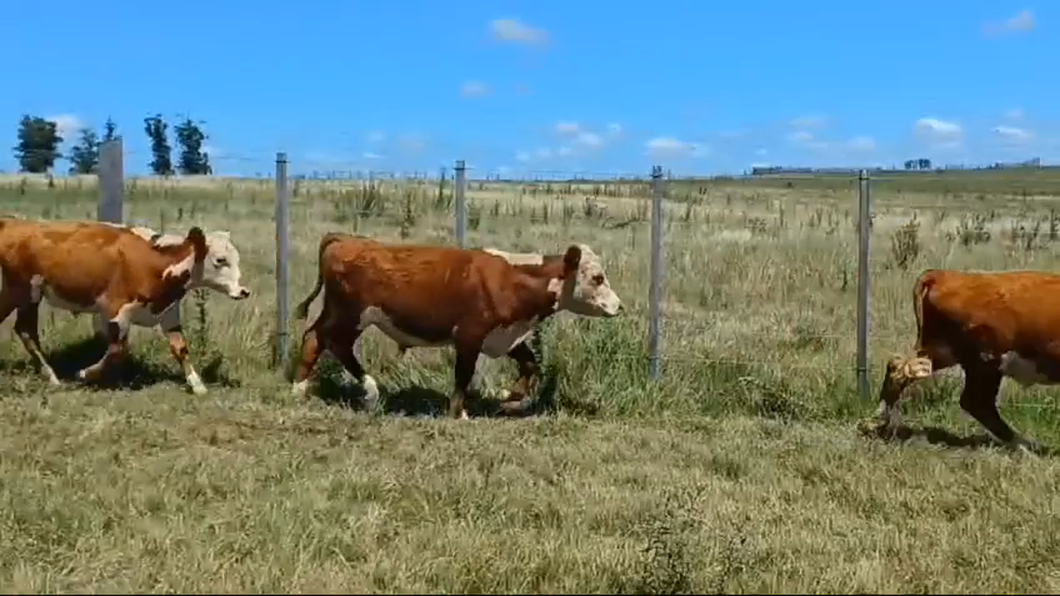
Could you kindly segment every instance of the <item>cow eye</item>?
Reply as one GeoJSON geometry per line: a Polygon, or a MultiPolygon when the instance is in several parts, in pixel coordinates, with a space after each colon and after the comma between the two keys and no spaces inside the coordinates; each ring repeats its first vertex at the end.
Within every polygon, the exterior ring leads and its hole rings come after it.
{"type": "Polygon", "coordinates": [[[601,274],[597,274],[592,278],[595,285],[602,285],[604,282],[604,276],[601,274]]]}

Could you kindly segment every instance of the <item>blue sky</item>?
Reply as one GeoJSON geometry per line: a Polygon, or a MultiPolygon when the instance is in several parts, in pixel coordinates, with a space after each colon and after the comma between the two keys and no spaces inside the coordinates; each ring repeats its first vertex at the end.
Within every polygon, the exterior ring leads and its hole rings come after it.
{"type": "Polygon", "coordinates": [[[12,152],[18,119],[24,112],[56,119],[64,130],[86,124],[99,128],[110,115],[124,134],[127,173],[143,173],[150,158],[142,118],[158,112],[172,122],[183,112],[205,121],[217,174],[270,172],[275,150],[288,151],[292,171],[329,170],[431,171],[462,157],[480,174],[555,171],[646,173],[654,163],[678,173],[739,173],[755,164],[814,165],[888,165],[924,155],[939,163],[980,164],[1039,156],[1047,162],[1060,161],[1060,112],[1055,64],[1060,38],[1049,32],[1060,5],[1034,6],[984,0],[857,3],[822,0],[799,2],[659,0],[651,3],[537,0],[533,2],[469,0],[450,2],[304,0],[295,4],[186,1],[176,4],[64,0],[40,5],[9,3],[0,22],[0,50],[7,56],[9,91],[0,95],[0,122],[8,123],[8,142],[0,156],[0,170],[17,168],[12,152]]]}

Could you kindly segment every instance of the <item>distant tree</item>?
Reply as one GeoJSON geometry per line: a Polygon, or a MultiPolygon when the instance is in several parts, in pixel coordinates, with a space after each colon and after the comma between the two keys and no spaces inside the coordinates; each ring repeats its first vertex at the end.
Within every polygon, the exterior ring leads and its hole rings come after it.
{"type": "Polygon", "coordinates": [[[931,170],[931,159],[921,158],[916,161],[918,161],[918,168],[922,170],[931,170]]]}
{"type": "Polygon", "coordinates": [[[149,165],[155,175],[168,176],[174,174],[171,157],[171,147],[167,138],[167,126],[159,113],[154,116],[145,118],[145,132],[151,141],[151,152],[153,157],[149,165]]]}
{"type": "Polygon", "coordinates": [[[116,125],[112,119],[109,116],[105,123],[104,128],[104,133],[102,138],[102,142],[107,142],[113,140],[117,138],[116,131],[116,125]]]}
{"type": "Polygon", "coordinates": [[[206,123],[201,121],[196,123],[188,116],[183,121],[174,127],[175,132],[180,149],[180,154],[178,160],[178,170],[185,175],[212,175],[212,169],[209,162],[209,156],[203,152],[203,146],[207,136],[200,126],[206,123]]]}
{"type": "Polygon", "coordinates": [[[100,143],[96,132],[90,128],[83,128],[80,132],[81,135],[78,143],[71,148],[68,157],[71,164],[69,172],[72,174],[85,174],[96,173],[99,160],[99,147],[100,143]]]}
{"type": "Polygon", "coordinates": [[[54,162],[61,157],[59,147],[63,141],[55,122],[36,116],[22,115],[17,135],[18,145],[13,148],[15,155],[19,162],[21,171],[31,173],[46,173],[54,166],[54,162]]]}
{"type": "Polygon", "coordinates": [[[917,165],[917,161],[912,159],[911,159],[904,161],[904,169],[907,170],[911,170],[916,169],[917,165]]]}

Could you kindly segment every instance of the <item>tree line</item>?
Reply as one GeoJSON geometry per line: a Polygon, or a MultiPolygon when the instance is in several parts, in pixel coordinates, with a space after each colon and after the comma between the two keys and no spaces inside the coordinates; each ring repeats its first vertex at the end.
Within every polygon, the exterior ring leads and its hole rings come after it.
{"type": "MultiPolygon", "coordinates": [[[[172,128],[179,148],[179,154],[174,168],[171,145],[167,134],[169,126],[159,113],[144,119],[144,132],[149,138],[152,158],[148,165],[155,175],[164,176],[172,175],[178,171],[185,175],[211,175],[212,169],[208,155],[204,150],[204,144],[208,137],[203,130],[204,122],[186,117],[172,128]]],[[[38,116],[22,115],[18,130],[18,143],[13,149],[22,173],[46,173],[53,169],[56,161],[64,157],[59,148],[65,141],[56,122],[38,116]]],[[[70,163],[69,174],[98,174],[100,144],[118,138],[116,123],[109,116],[104,125],[102,137],[90,127],[83,127],[78,131],[79,137],[64,156],[70,163]]]]}

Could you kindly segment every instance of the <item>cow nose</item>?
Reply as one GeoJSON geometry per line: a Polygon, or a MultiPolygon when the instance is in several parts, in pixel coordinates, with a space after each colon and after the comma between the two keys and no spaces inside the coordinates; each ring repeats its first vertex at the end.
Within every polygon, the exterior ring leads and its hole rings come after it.
{"type": "Polygon", "coordinates": [[[241,299],[249,298],[250,294],[250,293],[249,289],[245,288],[244,288],[240,291],[239,295],[241,299]]]}

